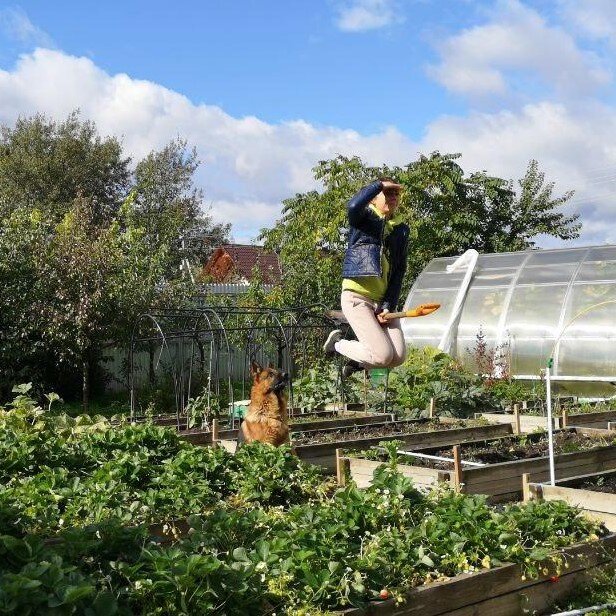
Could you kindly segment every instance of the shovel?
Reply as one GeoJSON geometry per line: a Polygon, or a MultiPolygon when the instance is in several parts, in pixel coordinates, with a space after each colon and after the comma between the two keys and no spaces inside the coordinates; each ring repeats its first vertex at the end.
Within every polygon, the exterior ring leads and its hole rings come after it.
{"type": "MultiPolygon", "coordinates": [[[[440,304],[436,303],[426,303],[416,306],[416,307],[406,311],[393,313],[387,313],[383,318],[388,321],[399,318],[419,317],[428,315],[440,308],[440,304]]],[[[342,311],[338,310],[331,310],[327,312],[327,316],[342,322],[346,322],[346,319],[343,315],[342,311]]]]}

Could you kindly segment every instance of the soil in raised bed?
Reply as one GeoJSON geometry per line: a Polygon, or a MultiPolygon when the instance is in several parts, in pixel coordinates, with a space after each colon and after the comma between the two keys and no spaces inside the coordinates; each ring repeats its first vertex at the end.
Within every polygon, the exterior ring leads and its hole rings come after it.
{"type": "Polygon", "coordinates": [[[327,421],[352,418],[362,418],[373,415],[374,413],[351,411],[332,411],[330,412],[323,412],[323,414],[299,414],[289,417],[289,424],[291,425],[316,422],[321,421],[327,421]]]}
{"type": "MultiPolygon", "coordinates": [[[[490,464],[523,460],[547,456],[549,451],[547,435],[532,435],[524,437],[507,437],[483,443],[461,445],[461,458],[466,461],[490,464]]],[[[569,431],[564,431],[553,434],[554,448],[555,455],[587,450],[602,446],[613,444],[611,440],[579,434],[569,431]]],[[[433,460],[411,455],[401,455],[400,463],[426,467],[436,469],[451,470],[453,462],[453,455],[451,446],[437,450],[430,450],[430,455],[452,459],[452,462],[433,460]]],[[[366,452],[359,452],[357,456],[386,460],[386,453],[372,451],[366,452]]]]}
{"type": "Polygon", "coordinates": [[[580,486],[581,489],[605,493],[616,494],[616,476],[612,476],[606,478],[600,477],[589,479],[580,486]]]}
{"type": "MultiPolygon", "coordinates": [[[[291,432],[294,425],[301,425],[305,423],[317,423],[320,421],[329,421],[341,419],[356,418],[363,418],[373,415],[370,413],[364,413],[337,411],[332,411],[322,415],[307,415],[298,419],[298,417],[289,418],[289,425],[291,432]]],[[[189,429],[185,429],[185,418],[181,421],[179,435],[200,433],[204,432],[207,433],[212,432],[210,428],[201,427],[200,425],[189,429]]],[[[219,423],[219,430],[223,431],[237,429],[238,424],[233,427],[226,423],[219,423]]],[[[384,422],[386,417],[382,417],[384,422]]],[[[173,428],[177,426],[167,426],[173,428]]]]}
{"type": "Polygon", "coordinates": [[[439,431],[487,425],[485,421],[479,420],[462,420],[458,422],[442,423],[436,420],[421,422],[395,421],[382,424],[371,424],[356,426],[348,426],[337,429],[321,430],[315,430],[292,434],[292,441],[294,445],[323,444],[340,441],[347,441],[366,438],[374,438],[434,431],[439,431]]]}

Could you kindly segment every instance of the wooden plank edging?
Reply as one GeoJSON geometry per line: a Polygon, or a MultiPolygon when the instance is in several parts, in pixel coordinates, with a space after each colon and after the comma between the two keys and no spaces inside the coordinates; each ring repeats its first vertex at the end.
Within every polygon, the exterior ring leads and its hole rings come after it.
{"type": "MultiPolygon", "coordinates": [[[[397,607],[393,599],[381,602],[373,602],[364,608],[353,608],[337,612],[342,616],[441,616],[450,615],[469,607],[469,612],[461,611],[460,614],[486,614],[497,606],[498,611],[491,612],[500,616],[518,616],[525,593],[537,588],[541,591],[558,587],[552,580],[554,568],[549,562],[545,564],[552,573],[533,580],[522,580],[522,571],[519,564],[507,564],[493,569],[467,574],[463,574],[442,582],[436,582],[411,589],[405,594],[406,603],[397,607]],[[504,607],[506,602],[510,608],[504,607]]],[[[569,576],[575,576],[592,567],[600,566],[611,560],[611,554],[616,548],[616,534],[611,534],[598,541],[576,545],[559,551],[569,564],[569,568],[564,570],[557,582],[564,584],[569,576]]],[[[553,601],[554,593],[541,592],[537,600],[541,605],[541,594],[545,601],[553,601]]],[[[549,606],[547,602],[537,609],[544,609],[549,606]]]]}

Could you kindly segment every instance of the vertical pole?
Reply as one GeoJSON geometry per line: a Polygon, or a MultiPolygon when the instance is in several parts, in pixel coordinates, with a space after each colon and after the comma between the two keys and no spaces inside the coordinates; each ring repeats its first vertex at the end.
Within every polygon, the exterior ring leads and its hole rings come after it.
{"type": "Polygon", "coordinates": [[[551,369],[553,365],[553,358],[549,358],[546,369],[545,368],[546,384],[547,419],[548,427],[549,459],[550,482],[553,487],[555,483],[554,452],[553,443],[553,432],[552,411],[551,388],[551,369]]]}
{"type": "Polygon", "coordinates": [[[336,452],[336,464],[337,482],[340,487],[344,487],[346,484],[347,475],[347,471],[349,467],[349,462],[348,458],[343,457],[343,450],[337,447],[336,452]]]}
{"type": "Polygon", "coordinates": [[[364,412],[368,412],[368,406],[367,402],[368,398],[368,374],[367,370],[363,370],[364,392],[364,412]]]}
{"type": "Polygon", "coordinates": [[[218,447],[219,435],[219,420],[217,419],[213,419],[212,424],[212,447],[214,448],[218,447]]]}
{"type": "Polygon", "coordinates": [[[435,400],[432,396],[430,399],[429,408],[429,418],[432,419],[434,418],[435,414],[435,400]]]}
{"type": "Polygon", "coordinates": [[[389,368],[386,368],[386,376],[385,383],[384,398],[383,413],[387,413],[388,390],[389,386],[389,368]]]}
{"type": "Polygon", "coordinates": [[[522,401],[522,410],[524,411],[528,409],[528,401],[522,401]]]}
{"type": "Polygon", "coordinates": [[[530,484],[530,474],[525,472],[522,476],[522,485],[523,501],[526,502],[531,500],[531,496],[529,482],[530,484]]]}
{"type": "Polygon", "coordinates": [[[461,485],[463,482],[460,447],[458,444],[453,447],[454,471],[454,487],[457,492],[461,492],[461,485]]]}
{"type": "Polygon", "coordinates": [[[568,409],[565,405],[562,410],[562,414],[561,425],[562,428],[567,428],[568,426],[568,409]]]}
{"type": "Polygon", "coordinates": [[[514,404],[513,408],[514,414],[514,428],[516,436],[521,434],[521,422],[519,408],[519,404],[514,404]]]}

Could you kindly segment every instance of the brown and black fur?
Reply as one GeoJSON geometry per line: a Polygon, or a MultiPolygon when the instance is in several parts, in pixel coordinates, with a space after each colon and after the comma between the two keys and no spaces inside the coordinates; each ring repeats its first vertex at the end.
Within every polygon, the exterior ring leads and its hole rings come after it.
{"type": "Polygon", "coordinates": [[[251,392],[251,400],[248,411],[241,426],[239,442],[246,442],[259,441],[277,446],[290,443],[287,410],[287,396],[285,390],[289,375],[271,367],[264,368],[255,362],[251,363],[251,373],[253,380],[251,392]]]}

